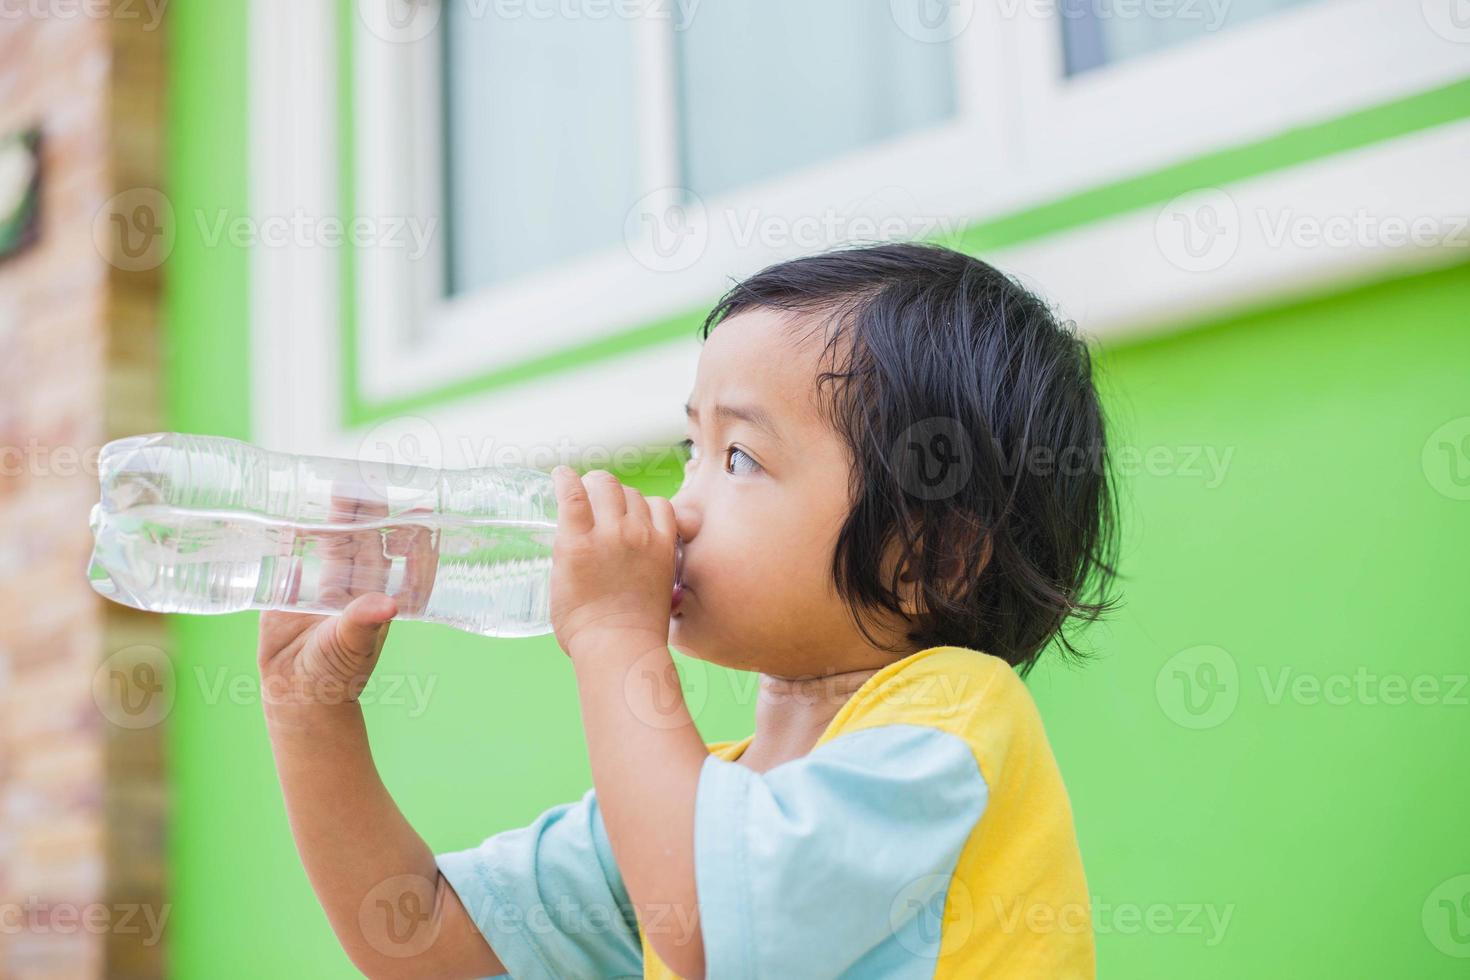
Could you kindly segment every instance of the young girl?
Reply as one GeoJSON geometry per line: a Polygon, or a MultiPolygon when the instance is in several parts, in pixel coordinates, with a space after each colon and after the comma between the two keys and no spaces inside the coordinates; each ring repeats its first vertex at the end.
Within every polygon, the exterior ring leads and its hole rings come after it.
{"type": "Polygon", "coordinates": [[[647,497],[602,471],[555,470],[559,515],[551,584],[553,630],[576,675],[595,785],[582,797],[467,850],[434,854],[402,817],[376,774],[355,698],[379,657],[390,618],[426,592],[420,587],[382,595],[380,578],[351,576],[358,594],[339,617],[262,614],[259,658],[271,737],[293,832],[309,877],[347,954],[368,977],[543,978],[1091,977],[1095,971],[1089,899],[1068,797],[1023,676],[1047,646],[1076,654],[1062,627],[1108,609],[1116,538],[1102,420],[1087,347],[1035,297],[986,263],[937,246],[887,245],[833,252],[776,265],[735,286],[709,316],[688,416],[686,476],[674,498],[647,497]],[[761,676],[754,734],[735,742],[703,743],[684,704],[670,649],[761,676]],[[683,588],[673,591],[676,537],[684,548],[683,588]]]}

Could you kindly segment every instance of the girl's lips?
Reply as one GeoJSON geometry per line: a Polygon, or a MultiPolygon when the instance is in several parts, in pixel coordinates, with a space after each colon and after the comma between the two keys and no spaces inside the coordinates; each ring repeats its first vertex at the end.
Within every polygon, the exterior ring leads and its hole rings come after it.
{"type": "Polygon", "coordinates": [[[683,598],[685,590],[684,586],[677,584],[672,588],[671,603],[671,611],[678,608],[683,598]]]}

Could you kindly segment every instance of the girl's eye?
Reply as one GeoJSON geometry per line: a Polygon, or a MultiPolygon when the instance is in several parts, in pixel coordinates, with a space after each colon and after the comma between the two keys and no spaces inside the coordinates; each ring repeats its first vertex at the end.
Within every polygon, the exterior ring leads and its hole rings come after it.
{"type": "MultiPolygon", "coordinates": [[[[761,468],[756,461],[742,450],[734,446],[729,446],[724,454],[733,461],[737,455],[745,460],[747,468],[744,472],[748,473],[757,471],[761,468]]],[[[686,464],[696,458],[693,452],[693,438],[686,438],[677,443],[686,464]]],[[[727,468],[726,472],[735,472],[727,468]]]]}
{"type": "Polygon", "coordinates": [[[742,450],[736,447],[732,446],[727,449],[727,456],[733,461],[736,454],[747,460],[750,467],[750,473],[760,469],[759,464],[751,457],[742,450]]]}

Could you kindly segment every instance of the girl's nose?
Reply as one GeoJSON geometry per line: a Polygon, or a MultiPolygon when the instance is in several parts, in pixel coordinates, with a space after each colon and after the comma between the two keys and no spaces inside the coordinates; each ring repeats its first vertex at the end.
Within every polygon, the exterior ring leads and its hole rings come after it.
{"type": "Polygon", "coordinates": [[[679,536],[683,541],[687,542],[692,539],[697,532],[699,523],[695,510],[691,505],[687,488],[682,488],[669,499],[674,509],[676,521],[676,529],[679,536]]]}

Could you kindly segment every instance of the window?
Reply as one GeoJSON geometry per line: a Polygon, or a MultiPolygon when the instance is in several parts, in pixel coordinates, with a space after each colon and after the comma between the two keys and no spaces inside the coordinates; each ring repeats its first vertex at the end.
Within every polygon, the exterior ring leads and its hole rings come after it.
{"type": "MultiPolygon", "coordinates": [[[[633,5],[592,0],[463,3],[458,0],[382,0],[349,19],[351,165],[335,170],[335,144],[323,140],[314,167],[301,152],[341,114],[309,82],[334,70],[304,55],[330,44],[296,29],[331,30],[330,17],[261,16],[258,124],[271,167],[258,166],[266,206],[289,214],[308,193],[325,196],[345,173],[354,210],[381,231],[351,251],[346,406],[352,417],[453,390],[476,404],[537,374],[566,374],[575,388],[616,369],[589,366],[664,347],[685,314],[703,307],[735,278],[774,261],[857,239],[948,236],[953,230],[1465,77],[1470,56],[1451,0],[900,0],[857,5],[848,0],[651,0],[633,5]],[[385,9],[408,17],[412,31],[366,16],[385,9]],[[405,215],[433,233],[405,242],[400,226],[405,215]],[[1156,11],[1171,4],[1194,19],[1160,23],[1156,11]],[[681,247],[662,250],[664,229],[681,247]]],[[[261,308],[291,323],[313,308],[329,319],[338,294],[317,287],[316,256],[265,256],[261,308]]],[[[273,12],[289,0],[260,0],[273,12]]]]}
{"type": "Polygon", "coordinates": [[[449,295],[473,293],[620,246],[630,212],[644,195],[672,188],[703,199],[775,179],[944,122],[956,112],[955,78],[949,44],[927,42],[907,33],[887,2],[854,6],[850,0],[742,0],[738,3],[680,3],[669,0],[642,17],[619,15],[617,5],[578,4],[509,6],[445,3],[441,28],[444,104],[443,159],[449,295]]]}
{"type": "Polygon", "coordinates": [[[448,290],[452,294],[472,291],[615,244],[620,236],[624,215],[638,194],[639,178],[633,33],[628,18],[547,18],[490,16],[466,3],[447,3],[443,27],[445,84],[445,185],[448,197],[448,290]]]}
{"type": "Polygon", "coordinates": [[[953,60],[948,44],[926,43],[904,32],[886,3],[854,4],[849,0],[741,0],[737,3],[706,4],[676,30],[683,185],[703,198],[782,175],[945,120],[955,113],[953,60]]]}

